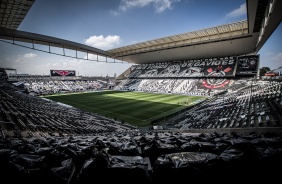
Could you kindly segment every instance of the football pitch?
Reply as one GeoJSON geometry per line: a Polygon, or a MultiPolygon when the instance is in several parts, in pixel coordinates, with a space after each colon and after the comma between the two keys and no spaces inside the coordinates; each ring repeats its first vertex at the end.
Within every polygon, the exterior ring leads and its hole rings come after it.
{"type": "Polygon", "coordinates": [[[190,96],[171,94],[163,94],[151,93],[139,92],[117,91],[101,91],[97,92],[79,93],[59,94],[48,96],[43,97],[51,100],[66,104],[90,112],[114,119],[121,122],[125,122],[132,125],[140,127],[146,127],[151,125],[151,123],[163,118],[169,115],[180,111],[187,107],[204,99],[206,97],[194,96],[190,96]]]}

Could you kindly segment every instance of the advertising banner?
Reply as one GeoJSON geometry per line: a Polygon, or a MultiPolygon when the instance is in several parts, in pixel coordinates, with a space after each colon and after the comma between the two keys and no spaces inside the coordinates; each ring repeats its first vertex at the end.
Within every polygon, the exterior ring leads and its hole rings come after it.
{"type": "Polygon", "coordinates": [[[53,76],[76,76],[75,71],[76,70],[50,70],[50,75],[53,76]]]}

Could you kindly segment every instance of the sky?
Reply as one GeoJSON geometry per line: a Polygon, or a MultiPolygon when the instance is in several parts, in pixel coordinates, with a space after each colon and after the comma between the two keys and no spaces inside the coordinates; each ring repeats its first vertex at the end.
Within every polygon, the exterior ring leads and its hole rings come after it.
{"type": "MultiPolygon", "coordinates": [[[[103,50],[107,50],[119,47],[159,38],[198,30],[248,19],[247,18],[246,11],[246,0],[153,0],[36,0],[23,21],[19,26],[18,30],[41,34],[71,41],[95,47],[103,50]]],[[[0,41],[0,68],[12,68],[16,69],[18,74],[26,74],[49,75],[51,70],[76,70],[76,75],[89,76],[110,76],[119,75],[133,64],[125,62],[119,63],[114,63],[110,61],[107,63],[61,56],[14,45],[0,41]]],[[[260,67],[268,67],[272,70],[282,66],[282,24],[280,24],[258,53],[260,56],[260,67]]],[[[48,51],[48,47],[39,45],[35,45],[36,49],[48,51]]],[[[63,54],[62,49],[51,48],[51,51],[59,54],[63,54]]],[[[75,56],[74,52],[67,49],[65,55],[75,56]]],[[[79,53],[78,57],[82,58],[86,58],[85,53],[79,53]]],[[[31,47],[31,44],[17,42],[18,44],[31,47]]],[[[97,57],[89,55],[88,58],[97,57]]]]}

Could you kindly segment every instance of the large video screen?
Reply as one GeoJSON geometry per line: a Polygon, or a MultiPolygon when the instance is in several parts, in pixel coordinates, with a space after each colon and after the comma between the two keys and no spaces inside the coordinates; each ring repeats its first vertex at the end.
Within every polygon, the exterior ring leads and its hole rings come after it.
{"type": "Polygon", "coordinates": [[[76,70],[50,70],[50,75],[53,76],[64,76],[62,77],[67,76],[76,76],[75,71],[76,70]]]}
{"type": "Polygon", "coordinates": [[[241,56],[237,58],[237,66],[236,75],[256,75],[258,71],[259,63],[259,55],[252,55],[250,56],[241,56]]]}

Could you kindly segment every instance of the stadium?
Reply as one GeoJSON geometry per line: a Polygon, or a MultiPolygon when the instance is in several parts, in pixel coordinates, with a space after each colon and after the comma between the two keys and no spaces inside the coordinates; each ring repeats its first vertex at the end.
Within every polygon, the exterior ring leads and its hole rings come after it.
{"type": "Polygon", "coordinates": [[[282,1],[274,0],[246,0],[248,19],[241,21],[137,43],[109,50],[104,50],[63,39],[19,30],[19,26],[36,0],[3,1],[0,10],[0,40],[8,44],[35,49],[35,45],[43,45],[49,47],[45,52],[59,55],[51,51],[50,47],[62,48],[64,52],[60,55],[67,57],[65,49],[86,53],[95,55],[99,56],[116,61],[134,63],[119,76],[81,76],[74,70],[50,69],[50,74],[40,75],[18,74],[16,68],[0,68],[0,178],[7,183],[25,182],[30,184],[39,183],[77,184],[92,183],[138,183],[147,184],[189,182],[227,182],[231,179],[236,182],[248,181],[257,182],[265,181],[278,182],[282,160],[282,75],[270,70],[264,75],[260,75],[260,56],[258,52],[282,21],[282,1]],[[30,43],[30,47],[18,43],[30,43]]]}

